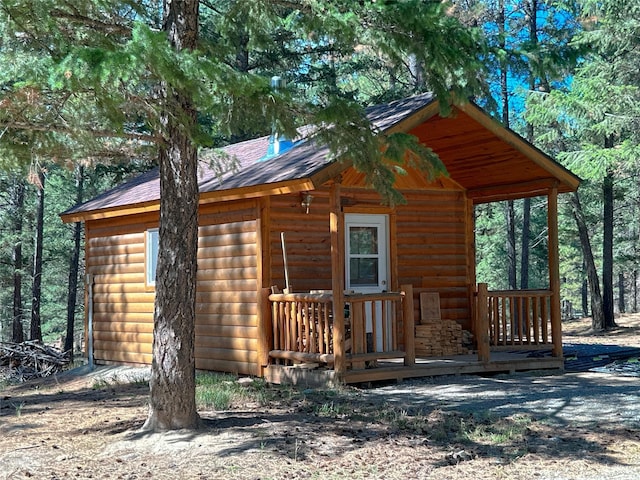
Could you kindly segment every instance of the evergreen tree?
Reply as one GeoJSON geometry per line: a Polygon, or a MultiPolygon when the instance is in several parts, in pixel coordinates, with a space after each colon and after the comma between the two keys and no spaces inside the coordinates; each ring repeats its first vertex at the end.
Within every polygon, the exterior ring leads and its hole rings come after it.
{"type": "MultiPolygon", "coordinates": [[[[423,86],[439,95],[445,114],[452,94],[463,100],[480,87],[482,42],[479,32],[466,29],[450,15],[446,4],[411,0],[400,2],[353,2],[308,0],[296,3],[264,0],[216,2],[202,2],[203,9],[218,16],[207,25],[212,29],[199,35],[200,2],[196,0],[165,1],[160,11],[152,4],[116,0],[58,2],[50,0],[34,3],[23,0],[3,0],[0,4],[8,29],[12,52],[21,55],[36,51],[39,62],[4,80],[0,125],[8,132],[2,140],[24,136],[42,152],[53,149],[71,157],[118,155],[158,156],[161,176],[160,255],[158,260],[150,413],[145,428],[152,430],[196,427],[199,418],[195,410],[193,346],[198,193],[196,171],[197,147],[213,144],[208,126],[228,137],[258,131],[275,122],[277,131],[293,138],[299,125],[316,125],[315,140],[327,144],[336,162],[348,157],[388,202],[403,201],[392,187],[395,170],[401,168],[407,147],[417,152],[412,158],[420,168],[432,173],[442,171],[442,164],[410,136],[395,134],[384,139],[372,130],[356,97],[341,80],[349,73],[339,69],[360,52],[380,57],[392,72],[411,57],[421,66],[423,86]],[[272,93],[266,77],[251,69],[251,59],[278,56],[278,45],[298,54],[289,58],[290,74],[323,73],[299,84],[307,95],[298,95],[295,88],[272,93]]],[[[10,152],[15,143],[0,142],[0,147],[10,152]]]]}
{"type": "MultiPolygon", "coordinates": [[[[585,29],[575,42],[590,49],[575,75],[570,89],[555,90],[547,94],[534,94],[531,100],[530,118],[539,124],[552,127],[545,136],[546,142],[564,145],[558,157],[578,174],[601,186],[602,216],[602,316],[593,311],[593,326],[596,331],[615,327],[613,294],[614,224],[614,208],[616,183],[621,173],[634,169],[639,154],[640,84],[637,70],[640,66],[639,41],[634,33],[638,28],[640,5],[634,0],[586,2],[582,11],[585,29]]],[[[581,234],[587,264],[591,263],[588,245],[581,234]]],[[[591,283],[597,281],[592,267],[587,266],[591,283]]],[[[591,285],[592,294],[597,294],[596,287],[591,285]]],[[[574,202],[574,206],[580,206],[581,202],[574,202]]]]}

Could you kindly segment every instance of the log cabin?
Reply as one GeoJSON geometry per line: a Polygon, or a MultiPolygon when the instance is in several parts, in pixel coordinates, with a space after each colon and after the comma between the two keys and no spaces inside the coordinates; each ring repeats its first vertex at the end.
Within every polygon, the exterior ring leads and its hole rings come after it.
{"type": "MultiPolygon", "coordinates": [[[[374,126],[382,133],[405,132],[414,135],[440,157],[450,175],[431,180],[413,168],[396,178],[395,187],[405,196],[406,204],[385,207],[377,192],[366,186],[363,175],[346,162],[331,162],[324,147],[304,141],[279,145],[273,138],[263,137],[231,145],[223,150],[237,162],[236,168],[220,176],[201,163],[195,357],[198,369],[262,376],[273,382],[361,382],[445,374],[563,368],[560,305],[557,211],[558,194],[577,190],[580,179],[517,134],[499,124],[474,103],[453,104],[450,116],[441,117],[439,101],[428,93],[367,109],[367,115],[374,126]],[[549,287],[542,290],[497,291],[476,282],[474,208],[476,204],[538,196],[547,197],[549,287]]],[[[159,176],[155,169],[61,214],[64,222],[84,222],[87,278],[85,337],[95,363],[150,364],[152,357],[155,267],[158,244],[159,176]]]]}

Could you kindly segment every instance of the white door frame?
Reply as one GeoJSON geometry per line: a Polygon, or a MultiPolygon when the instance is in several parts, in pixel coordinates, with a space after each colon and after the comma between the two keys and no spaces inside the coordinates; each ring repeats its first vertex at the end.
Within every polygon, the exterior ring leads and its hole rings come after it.
{"type": "MultiPolygon", "coordinates": [[[[389,270],[390,259],[389,250],[389,216],[385,214],[345,214],[344,218],[345,232],[345,285],[347,292],[364,293],[379,293],[388,290],[390,285],[389,270]],[[377,252],[352,253],[350,227],[376,228],[377,252]],[[377,259],[377,279],[373,278],[370,283],[351,284],[351,258],[377,259]]],[[[378,303],[376,307],[376,338],[373,346],[375,351],[382,351],[388,349],[389,345],[383,347],[383,325],[388,332],[391,323],[389,319],[382,319],[382,306],[378,303]]],[[[367,333],[373,332],[371,306],[367,307],[366,329],[367,333]]],[[[388,333],[387,338],[393,338],[388,333]]]]}

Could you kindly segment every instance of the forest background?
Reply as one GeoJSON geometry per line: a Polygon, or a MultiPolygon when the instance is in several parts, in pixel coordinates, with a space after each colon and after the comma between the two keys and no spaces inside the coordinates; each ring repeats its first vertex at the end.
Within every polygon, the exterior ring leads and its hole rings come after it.
{"type": "MultiPolygon", "coordinates": [[[[253,93],[268,86],[270,77],[277,74],[287,80],[286,94],[320,106],[323,98],[344,99],[344,105],[370,106],[431,89],[444,96],[443,84],[454,90],[461,83],[473,84],[474,100],[501,121],[583,178],[579,193],[560,196],[561,297],[573,304],[576,315],[593,315],[595,330],[613,326],[615,312],[638,311],[638,282],[640,182],[636,171],[640,150],[640,6],[639,0],[573,1],[456,1],[437,11],[439,19],[412,18],[411,2],[382,2],[407,21],[441,23],[454,19],[474,35],[464,63],[477,62],[477,78],[455,78],[455,65],[440,73],[423,57],[394,55],[402,49],[392,44],[378,51],[365,47],[362,35],[375,36],[380,25],[368,24],[339,2],[226,1],[200,3],[201,35],[208,51],[224,58],[228,67],[244,77],[237,94],[249,104],[253,93]],[[357,23],[351,36],[300,39],[291,20],[295,8],[317,8],[317,22],[342,28],[357,23]]],[[[159,8],[154,2],[27,2],[0,0],[0,121],[0,340],[43,339],[52,342],[66,337],[65,350],[79,337],[84,305],[82,227],[62,224],[58,215],[65,209],[156,165],[157,153],[139,115],[115,107],[119,86],[102,92],[110,116],[119,117],[128,128],[101,135],[102,119],[73,94],[94,79],[76,77],[72,66],[50,71],[50,50],[69,48],[72,28],[80,24],[105,37],[142,34],[125,30],[133,18],[146,17],[152,24],[159,8]],[[21,32],[8,27],[16,18],[29,19],[28,9],[53,11],[52,22],[66,21],[69,28],[34,47],[29,34],[47,26],[26,24],[21,32]],[[65,80],[78,82],[71,89],[59,88],[65,80]],[[46,88],[31,81],[40,75],[46,88]]],[[[545,198],[532,199],[483,205],[476,207],[477,279],[495,289],[548,287],[545,198]]],[[[201,158],[216,147],[272,132],[268,112],[253,119],[231,119],[233,129],[212,115],[199,115],[201,158]]],[[[442,52],[446,39],[441,38],[434,51],[442,52]]],[[[358,2],[377,9],[376,2],[358,2]]]]}

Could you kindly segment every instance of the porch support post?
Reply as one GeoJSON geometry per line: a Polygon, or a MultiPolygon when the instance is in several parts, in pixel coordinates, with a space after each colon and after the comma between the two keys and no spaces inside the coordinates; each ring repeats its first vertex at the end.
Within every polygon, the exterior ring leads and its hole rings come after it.
{"type": "Polygon", "coordinates": [[[560,296],[559,254],[558,229],[558,215],[557,196],[558,194],[557,185],[549,189],[548,196],[548,229],[549,281],[550,289],[552,293],[550,301],[550,307],[551,325],[553,348],[552,350],[553,356],[563,358],[562,343],[561,307],[560,296]]]}
{"type": "Polygon", "coordinates": [[[344,343],[345,327],[344,318],[344,217],[341,209],[340,196],[341,192],[340,179],[336,179],[330,189],[330,216],[332,283],[333,305],[333,329],[334,371],[339,378],[343,376],[346,370],[344,343]]]}
{"type": "Polygon", "coordinates": [[[406,366],[413,366],[415,363],[415,327],[413,293],[413,287],[411,284],[401,285],[401,290],[404,294],[402,305],[403,311],[403,337],[405,353],[404,364],[406,366]]]}
{"type": "Polygon", "coordinates": [[[478,360],[487,364],[490,360],[489,320],[488,303],[488,287],[486,283],[478,283],[477,300],[477,325],[478,329],[476,333],[477,338],[478,360]]]}
{"type": "Polygon", "coordinates": [[[269,352],[273,347],[273,333],[271,307],[269,299],[270,292],[270,288],[262,288],[258,298],[258,340],[257,344],[258,356],[258,363],[257,367],[259,376],[264,376],[264,370],[269,362],[269,352]]]}

